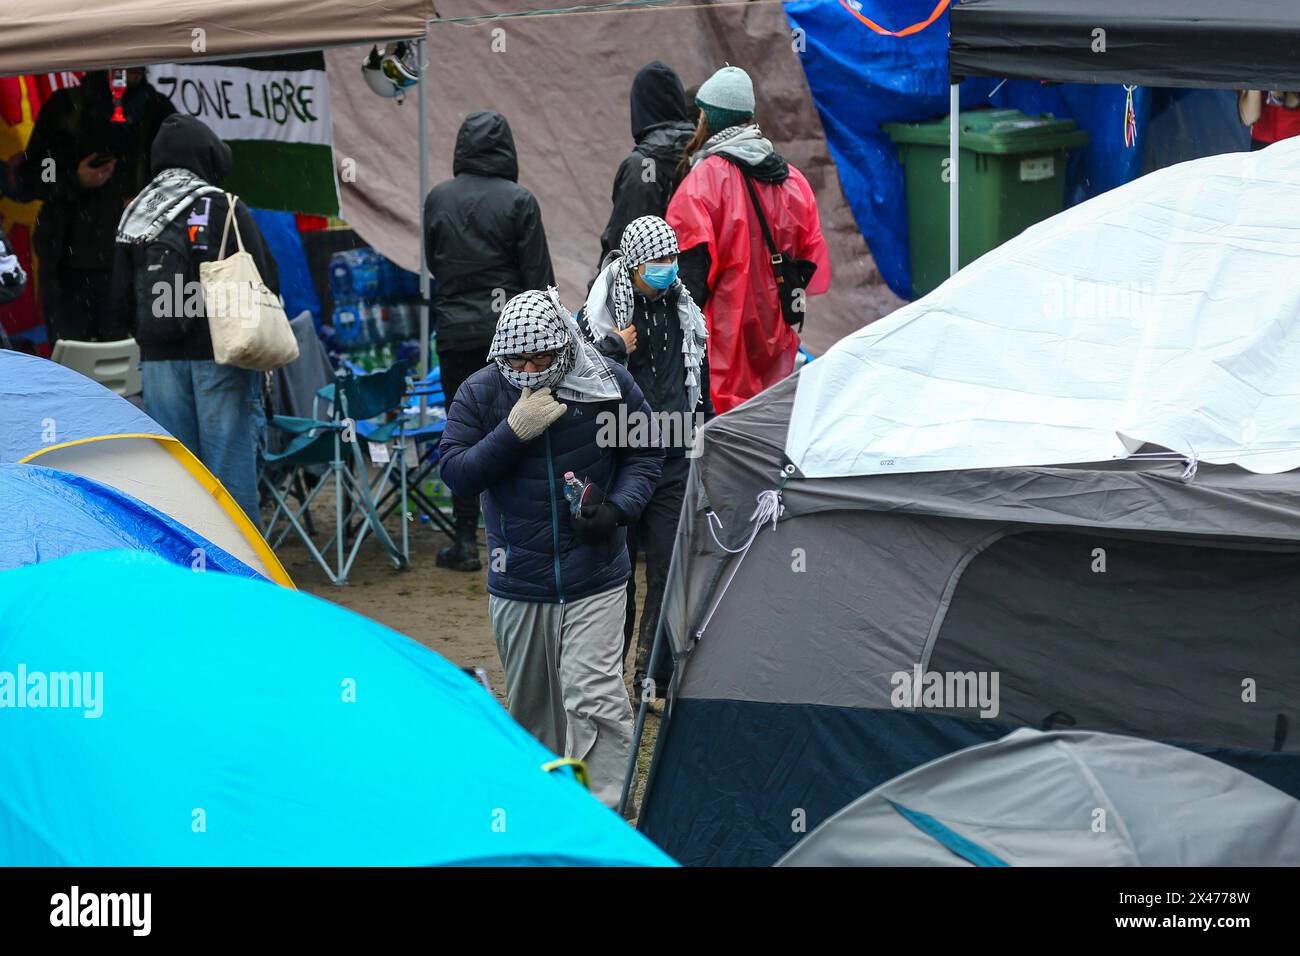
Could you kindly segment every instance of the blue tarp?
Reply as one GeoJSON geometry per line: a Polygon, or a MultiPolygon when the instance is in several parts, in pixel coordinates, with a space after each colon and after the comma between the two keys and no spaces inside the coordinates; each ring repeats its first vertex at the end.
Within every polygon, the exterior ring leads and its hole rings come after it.
{"type": "Polygon", "coordinates": [[[169,433],[138,408],[101,385],[74,371],[39,357],[0,349],[0,464],[18,462],[43,448],[102,436],[140,434],[169,437],[169,433]]]}
{"type": "MultiPolygon", "coordinates": [[[[948,16],[946,12],[929,28],[905,37],[881,36],[864,25],[836,0],[793,0],[784,5],[792,27],[803,31],[802,62],[848,202],[885,281],[899,297],[912,297],[903,173],[894,145],[880,127],[887,122],[925,121],[948,115],[948,16]]],[[[962,82],[961,100],[963,110],[985,105],[1073,118],[1092,137],[1091,145],[1074,153],[1067,168],[1067,206],[1133,179],[1141,170],[1150,92],[1140,87],[1135,93],[1138,141],[1132,149],[1124,147],[1123,120],[1126,97],[1123,86],[1070,84],[1046,87],[1034,82],[990,79],[973,77],[962,82]]],[[[853,0],[863,14],[888,29],[898,30],[928,18],[936,0],[853,0]]]]}
{"type": "Polygon", "coordinates": [[[117,551],[84,553],[0,574],[0,717],[5,729],[0,755],[0,865],[362,865],[499,864],[667,865],[673,862],[592,797],[568,771],[542,769],[553,757],[472,678],[424,646],[340,607],[296,591],[226,575],[192,573],[146,555],[117,551]],[[78,673],[78,687],[63,679],[61,700],[81,705],[52,708],[50,674],[78,673]],[[28,688],[28,707],[12,707],[20,668],[28,688]],[[34,684],[46,685],[45,706],[31,706],[34,684]]]}
{"type": "Polygon", "coordinates": [[[286,314],[292,319],[304,311],[309,311],[319,332],[322,320],[320,300],[313,283],[295,214],[254,208],[251,212],[276,263],[282,297],[286,314]]]}
{"type": "Polygon", "coordinates": [[[262,576],[227,552],[180,523],[127,494],[83,476],[33,465],[0,464],[0,571],[51,560],[79,552],[128,548],[145,552],[186,568],[220,572],[263,580],[262,576]]]}

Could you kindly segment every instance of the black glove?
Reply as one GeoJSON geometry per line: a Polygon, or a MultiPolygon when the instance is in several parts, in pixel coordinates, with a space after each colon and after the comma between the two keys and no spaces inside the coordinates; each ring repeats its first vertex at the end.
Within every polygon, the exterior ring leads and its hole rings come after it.
{"type": "Polygon", "coordinates": [[[584,544],[591,545],[603,543],[613,536],[622,518],[621,512],[616,506],[604,500],[604,491],[592,483],[585,493],[578,513],[573,519],[574,535],[584,544]]]}

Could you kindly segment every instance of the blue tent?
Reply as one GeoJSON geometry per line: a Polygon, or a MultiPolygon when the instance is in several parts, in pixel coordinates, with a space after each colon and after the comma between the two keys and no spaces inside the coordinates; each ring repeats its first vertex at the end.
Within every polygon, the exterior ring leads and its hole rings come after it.
{"type": "Polygon", "coordinates": [[[360,616],[299,592],[229,575],[192,573],[138,552],[83,553],[0,574],[0,706],[5,744],[0,750],[0,865],[383,865],[488,864],[668,865],[672,861],[600,803],[532,737],[473,679],[425,647],[360,616]]]}
{"type": "Polygon", "coordinates": [[[57,448],[86,443],[114,436],[144,435],[167,441],[176,440],[141,410],[96,382],[72,370],[42,358],[0,349],[0,464],[25,461],[57,448]]]}
{"type": "Polygon", "coordinates": [[[45,359],[0,349],[0,464],[37,464],[48,469],[91,479],[150,506],[273,581],[292,588],[291,579],[255,525],[214,476],[194,454],[139,408],[84,375],[45,359]]]}
{"type": "Polygon", "coordinates": [[[259,578],[257,572],[189,528],[123,492],[87,477],[33,465],[0,464],[0,560],[0,571],[25,566],[79,552],[127,548],[147,552],[177,565],[259,578]]]}

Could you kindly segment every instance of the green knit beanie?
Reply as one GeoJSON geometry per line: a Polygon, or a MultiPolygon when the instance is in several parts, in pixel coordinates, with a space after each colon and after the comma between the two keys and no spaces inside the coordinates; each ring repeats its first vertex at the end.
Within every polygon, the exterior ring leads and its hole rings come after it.
{"type": "Polygon", "coordinates": [[[753,119],[755,98],[751,79],[744,70],[733,66],[727,66],[720,69],[701,85],[695,100],[697,106],[703,111],[711,134],[753,119]]]}
{"type": "Polygon", "coordinates": [[[697,98],[697,104],[704,113],[710,133],[716,133],[733,126],[752,120],[753,112],[744,112],[716,107],[700,102],[697,98]]]}

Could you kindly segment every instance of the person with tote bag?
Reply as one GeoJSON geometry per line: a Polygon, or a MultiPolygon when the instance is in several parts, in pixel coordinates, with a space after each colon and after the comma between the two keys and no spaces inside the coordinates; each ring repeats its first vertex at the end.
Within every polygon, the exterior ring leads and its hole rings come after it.
{"type": "MultiPolygon", "coordinates": [[[[144,410],[203,461],[254,523],[259,525],[256,457],[265,425],[259,368],[277,367],[264,361],[222,364],[213,347],[219,345],[227,361],[240,342],[275,340],[277,324],[284,321],[275,262],[247,206],[219,187],[231,168],[231,150],[211,129],[193,117],[177,114],[165,119],[151,149],[152,180],[125,209],[118,228],[112,287],[114,313],[132,330],[141,348],[144,410]],[[215,306],[217,314],[208,315],[208,302],[215,306]]],[[[296,356],[296,342],[291,353],[280,351],[281,365],[296,356]]],[[[278,360],[271,351],[254,352],[254,358],[278,360]]]]}

